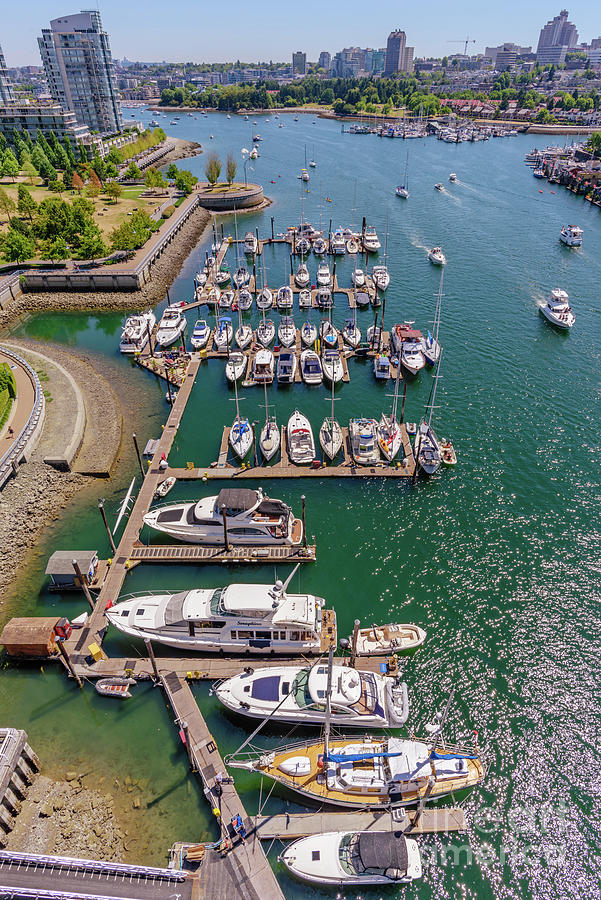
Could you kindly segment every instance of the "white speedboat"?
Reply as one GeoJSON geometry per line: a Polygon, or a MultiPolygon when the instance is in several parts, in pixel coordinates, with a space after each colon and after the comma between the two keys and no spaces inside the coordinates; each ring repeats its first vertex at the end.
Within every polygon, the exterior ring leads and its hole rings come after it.
{"type": "Polygon", "coordinates": [[[388,380],[391,375],[391,368],[390,359],[387,353],[378,353],[374,359],[373,368],[374,366],[374,375],[377,380],[388,380]]]}
{"type": "Polygon", "coordinates": [[[241,460],[245,458],[252,446],[253,440],[253,431],[248,418],[237,415],[234,420],[229,435],[229,442],[231,447],[234,452],[241,460]]]}
{"type": "Polygon", "coordinates": [[[250,274],[248,270],[245,266],[239,266],[234,274],[233,279],[234,284],[238,289],[243,287],[249,283],[250,279],[250,274]]]}
{"type": "Polygon", "coordinates": [[[233,333],[232,321],[230,317],[220,316],[217,321],[217,324],[214,333],[214,346],[217,351],[225,351],[227,347],[232,341],[233,333]]]}
{"type": "Polygon", "coordinates": [[[440,444],[434,431],[430,424],[423,420],[418,426],[414,443],[415,457],[420,468],[428,475],[432,475],[439,469],[442,459],[440,444]]]}
{"type": "Polygon", "coordinates": [[[353,236],[346,241],[346,250],[349,255],[356,255],[359,251],[359,245],[355,237],[353,236]]]}
{"type": "Polygon", "coordinates": [[[582,246],[583,240],[583,231],[579,226],[570,225],[566,226],[562,226],[559,238],[567,247],[578,247],[582,246]]]}
{"type": "MultiPolygon", "coordinates": [[[[280,666],[250,670],[230,678],[218,685],[214,692],[220,701],[227,709],[251,718],[302,724],[322,724],[325,716],[324,696],[327,689],[328,661],[302,666],[280,666]]],[[[397,728],[405,725],[409,712],[407,686],[401,679],[339,665],[333,665],[331,704],[333,718],[337,726],[364,728],[397,728]]]]}
{"type": "Polygon", "coordinates": [[[442,247],[435,247],[430,250],[428,254],[428,258],[433,264],[442,266],[446,265],[446,258],[441,248],[442,247]]]}
{"type": "Polygon", "coordinates": [[[172,306],[168,306],[164,311],[161,319],[159,323],[156,335],[156,343],[162,347],[166,347],[170,346],[174,343],[182,336],[186,326],[186,319],[180,308],[172,306]]]}
{"type": "Polygon", "coordinates": [[[141,352],[148,343],[151,334],[156,324],[156,319],[154,314],[150,309],[147,312],[130,316],[125,323],[121,335],[119,348],[121,353],[126,354],[130,354],[141,352]]]}
{"type": "Polygon", "coordinates": [[[324,345],[328,348],[334,348],[338,346],[339,332],[330,320],[323,320],[320,326],[319,333],[324,345]]]}
{"type": "Polygon", "coordinates": [[[280,431],[274,417],[268,417],[262,428],[259,441],[260,447],[265,461],[270,461],[280,448],[280,431]]]}
{"type": "Polygon", "coordinates": [[[319,236],[313,240],[312,247],[314,254],[318,256],[322,256],[326,253],[327,249],[327,245],[325,239],[321,236],[319,236]]]}
{"type": "Polygon", "coordinates": [[[332,234],[330,240],[330,250],[333,255],[344,255],[346,250],[346,240],[341,230],[338,230],[332,234]]]}
{"type": "Polygon", "coordinates": [[[371,349],[379,349],[380,345],[383,341],[382,325],[374,324],[368,326],[366,335],[367,337],[367,341],[371,349]]]}
{"type": "Polygon", "coordinates": [[[558,288],[554,288],[551,292],[549,296],[544,304],[539,305],[539,310],[546,319],[559,328],[567,330],[573,326],[575,321],[575,316],[569,304],[569,298],[567,292],[558,288]]]}
{"type": "Polygon", "coordinates": [[[390,655],[396,653],[405,653],[415,650],[423,644],[426,638],[426,631],[415,624],[402,624],[397,623],[360,629],[356,634],[355,653],[359,656],[367,656],[390,655]]]}
{"type": "Polygon", "coordinates": [[[444,187],[442,183],[436,183],[435,186],[434,186],[437,191],[442,192],[444,189],[444,187]]]}
{"type": "Polygon", "coordinates": [[[309,385],[317,385],[322,383],[323,379],[323,371],[319,357],[315,351],[311,349],[307,349],[302,351],[300,358],[301,374],[303,381],[309,385]]]}
{"type": "Polygon", "coordinates": [[[248,311],[252,306],[252,300],[253,300],[251,292],[247,288],[243,288],[238,291],[237,298],[237,302],[238,308],[242,311],[248,311]]]}
{"type": "Polygon", "coordinates": [[[199,272],[195,275],[195,294],[198,300],[199,293],[205,286],[207,282],[208,277],[207,272],[203,270],[199,272]]]}
{"type": "Polygon", "coordinates": [[[248,231],[245,236],[244,243],[244,251],[246,255],[253,256],[257,253],[257,240],[254,232],[248,231]]]}
{"type": "Polygon", "coordinates": [[[323,373],[325,378],[333,385],[342,381],[344,372],[342,361],[339,351],[335,349],[326,349],[323,355],[322,362],[323,373]]]}
{"type": "Polygon", "coordinates": [[[349,437],[353,459],[360,465],[372,465],[380,461],[377,438],[377,423],[374,419],[362,418],[355,418],[350,420],[349,427],[349,437]]]}
{"type": "Polygon", "coordinates": [[[318,266],[316,279],[318,287],[330,287],[332,280],[332,276],[329,267],[326,263],[322,263],[318,266]]]}
{"type": "Polygon", "coordinates": [[[375,265],[372,270],[372,276],[374,283],[378,289],[383,291],[387,289],[390,283],[390,276],[386,265],[375,265]]]}
{"type": "Polygon", "coordinates": [[[387,460],[392,461],[396,456],[402,446],[402,434],[401,427],[397,421],[395,416],[383,413],[378,424],[377,429],[378,441],[380,449],[387,460]]]}
{"type": "Polygon", "coordinates": [[[351,279],[353,286],[357,288],[365,286],[365,275],[364,271],[360,268],[355,268],[351,274],[351,279]]]}
{"type": "Polygon", "coordinates": [[[425,366],[425,359],[422,350],[422,345],[421,341],[411,339],[403,342],[401,353],[401,361],[404,368],[414,376],[425,366]]]}
{"type": "Polygon", "coordinates": [[[230,353],[225,366],[225,374],[227,379],[231,384],[239,380],[245,373],[247,364],[245,355],[241,352],[235,350],[230,353]]]}
{"type": "Polygon", "coordinates": [[[450,173],[449,178],[449,182],[454,183],[457,181],[457,177],[456,173],[450,173]]]}
{"type": "Polygon", "coordinates": [[[253,335],[252,328],[249,324],[240,322],[240,323],[235,333],[235,341],[240,350],[244,350],[251,344],[253,335]]]}
{"type": "Polygon", "coordinates": [[[274,322],[268,319],[260,321],[256,330],[256,335],[257,341],[265,347],[269,346],[274,340],[276,331],[274,322]]]}
{"type": "Polygon", "coordinates": [[[361,340],[361,332],[357,324],[353,319],[350,319],[345,321],[342,331],[343,339],[347,345],[354,349],[358,346],[361,340]]]}
{"type": "Polygon", "coordinates": [[[211,334],[211,329],[205,320],[199,319],[195,322],[191,338],[191,343],[194,349],[203,349],[207,344],[211,334]]]}
{"type": "Polygon", "coordinates": [[[327,287],[319,287],[316,292],[316,304],[319,309],[329,309],[333,307],[333,298],[332,291],[327,287]]]}
{"type": "Polygon", "coordinates": [[[295,410],[290,417],[287,424],[287,441],[288,455],[291,462],[300,465],[307,465],[313,462],[315,458],[315,444],[312,429],[308,419],[297,410],[295,410]]]}
{"type": "Polygon", "coordinates": [[[302,342],[306,347],[310,347],[315,344],[318,334],[317,327],[313,322],[307,321],[302,324],[301,331],[301,338],[302,342]]]}
{"type": "Polygon", "coordinates": [[[365,230],[362,240],[364,250],[371,252],[376,252],[381,248],[381,244],[374,226],[368,226],[365,230]]]}
{"type": "Polygon", "coordinates": [[[309,271],[305,263],[301,263],[298,267],[294,277],[295,282],[298,287],[304,289],[309,285],[310,281],[310,276],[309,271]]]}
{"type": "Polygon", "coordinates": [[[293,306],[293,292],[289,285],[280,286],[276,296],[276,304],[279,309],[291,309],[293,306]]]}
{"type": "Polygon", "coordinates": [[[281,350],[278,356],[276,375],[278,383],[289,384],[294,382],[296,373],[297,365],[296,356],[293,350],[281,350]]]}
{"type": "Polygon", "coordinates": [[[107,610],[107,620],[120,631],[132,637],[143,639],[148,638],[171,647],[196,652],[265,653],[271,650],[279,654],[318,654],[321,648],[325,600],[311,594],[287,594],[287,585],[277,580],[274,585],[258,584],[231,584],[225,587],[192,589],[171,593],[164,591],[124,598],[107,610]]]}
{"type": "Polygon", "coordinates": [[[254,358],[252,368],[252,376],[255,383],[268,384],[272,384],[274,377],[274,367],[275,365],[273,352],[267,348],[260,348],[257,352],[254,358]]]}
{"type": "Polygon", "coordinates": [[[312,302],[311,291],[308,289],[304,289],[299,292],[299,308],[312,308],[312,302]]]}
{"type": "Polygon", "coordinates": [[[286,348],[292,347],[296,341],[296,328],[293,318],[289,316],[283,316],[278,327],[278,340],[281,345],[286,348]]]}
{"type": "Polygon", "coordinates": [[[222,507],[225,507],[226,524],[228,529],[228,539],[231,544],[252,545],[298,545],[302,539],[302,523],[293,516],[291,508],[282,501],[271,499],[264,495],[261,489],[255,490],[237,488],[220,490],[219,495],[206,497],[198,501],[162,505],[151,509],[143,518],[144,523],[153,529],[183,542],[219,546],[225,543],[222,507]]]}
{"type": "Polygon", "coordinates": [[[363,289],[355,290],[355,301],[358,308],[367,308],[370,304],[370,300],[369,295],[367,291],[363,289]]]}
{"type": "Polygon", "coordinates": [[[266,310],[271,308],[273,304],[273,297],[272,293],[270,289],[265,286],[259,293],[256,298],[256,305],[259,310],[266,310]]]}
{"type": "Polygon", "coordinates": [[[318,885],[329,885],[344,888],[356,885],[362,887],[407,884],[422,877],[422,864],[417,842],[398,831],[368,831],[364,832],[327,832],[298,839],[289,844],[278,857],[292,875],[303,881],[318,885]]]}

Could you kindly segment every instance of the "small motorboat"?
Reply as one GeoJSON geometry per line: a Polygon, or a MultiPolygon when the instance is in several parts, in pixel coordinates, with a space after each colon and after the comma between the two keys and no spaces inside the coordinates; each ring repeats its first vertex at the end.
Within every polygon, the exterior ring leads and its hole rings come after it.
{"type": "Polygon", "coordinates": [[[292,347],[296,341],[296,328],[293,318],[289,316],[283,316],[278,327],[278,340],[281,345],[286,348],[292,347]]]}
{"type": "Polygon", "coordinates": [[[359,245],[354,237],[353,237],[346,241],[346,250],[349,255],[356,255],[359,251],[359,245]]]}
{"type": "Polygon", "coordinates": [[[287,430],[288,454],[291,462],[302,465],[306,465],[312,463],[315,458],[315,444],[312,430],[308,419],[296,409],[288,420],[287,430]]]}
{"type": "Polygon", "coordinates": [[[438,265],[442,266],[446,265],[446,258],[441,248],[442,247],[435,247],[430,250],[428,254],[428,258],[434,265],[438,265]]]}
{"type": "Polygon", "coordinates": [[[457,177],[456,173],[450,173],[449,178],[449,182],[454,183],[457,181],[457,177]]]}
{"type": "Polygon", "coordinates": [[[242,352],[234,350],[235,351],[230,352],[225,368],[225,373],[227,380],[231,383],[237,381],[245,374],[246,368],[246,357],[242,352]]]}
{"type": "Polygon", "coordinates": [[[322,383],[323,379],[323,372],[321,362],[317,353],[311,349],[307,349],[302,351],[300,359],[301,371],[301,375],[304,382],[309,385],[318,385],[322,383]]]}
{"type": "Polygon", "coordinates": [[[331,348],[335,348],[338,344],[339,332],[330,320],[325,320],[321,322],[320,331],[320,336],[326,347],[331,348]]]}
{"type": "Polygon", "coordinates": [[[301,339],[303,344],[308,347],[313,345],[317,339],[318,333],[317,326],[313,323],[309,321],[303,323],[301,330],[301,339]]]}
{"type": "Polygon", "coordinates": [[[238,307],[241,311],[248,311],[252,306],[252,294],[247,288],[243,288],[238,291],[237,299],[237,303],[238,307]]]}
{"type": "Polygon", "coordinates": [[[436,190],[440,192],[444,190],[444,187],[442,183],[436,183],[435,186],[434,186],[436,190]]]}
{"type": "Polygon", "coordinates": [[[444,438],[440,441],[440,447],[442,458],[442,464],[449,467],[457,465],[457,457],[452,442],[444,438]]]}
{"type": "Polygon", "coordinates": [[[274,417],[269,417],[266,422],[261,431],[259,442],[262,454],[266,462],[270,461],[280,448],[280,431],[274,417]]]}
{"type": "Polygon", "coordinates": [[[354,461],[360,465],[373,465],[380,462],[380,457],[377,439],[377,423],[374,419],[360,418],[355,418],[350,420],[349,427],[349,437],[351,446],[351,450],[354,461]]]}
{"type": "Polygon", "coordinates": [[[253,335],[252,327],[249,324],[241,323],[235,333],[235,341],[240,350],[244,350],[251,344],[253,335]]]}
{"type": "Polygon", "coordinates": [[[343,365],[339,351],[335,349],[326,349],[323,355],[322,364],[324,377],[333,385],[342,381],[344,373],[343,365]]]}
{"type": "Polygon", "coordinates": [[[408,422],[404,424],[407,432],[407,434],[411,436],[416,434],[417,430],[417,423],[410,423],[408,422]]]}
{"type": "Polygon", "coordinates": [[[168,306],[164,311],[161,319],[158,325],[156,336],[156,343],[161,347],[166,347],[170,346],[174,343],[182,336],[187,324],[186,319],[180,308],[173,306],[168,306]]]}
{"type": "Polygon", "coordinates": [[[191,338],[191,343],[193,348],[198,350],[204,348],[207,344],[211,333],[211,329],[205,320],[200,319],[195,322],[191,338]]]}
{"type": "Polygon", "coordinates": [[[329,309],[333,307],[333,296],[331,290],[326,287],[319,287],[316,292],[316,303],[318,308],[323,309],[329,309]]]}
{"type": "Polygon", "coordinates": [[[270,384],[273,382],[275,361],[273,352],[267,348],[262,348],[257,351],[253,361],[252,376],[255,383],[270,384]]]}
{"type": "Polygon", "coordinates": [[[330,252],[334,255],[344,255],[346,248],[346,241],[342,231],[339,229],[331,235],[330,242],[330,252]]]}
{"type": "Polygon", "coordinates": [[[353,286],[357,288],[365,286],[365,275],[364,271],[360,268],[355,268],[351,275],[351,279],[353,286]]]}
{"type": "Polygon", "coordinates": [[[381,248],[381,244],[374,226],[368,226],[365,230],[362,240],[364,250],[368,252],[376,252],[381,248]]]}
{"type": "Polygon", "coordinates": [[[175,390],[172,385],[171,391],[167,390],[165,394],[165,399],[168,404],[173,405],[177,399],[177,397],[179,392],[175,390]]]}
{"type": "Polygon", "coordinates": [[[356,640],[356,655],[361,656],[376,656],[411,651],[415,650],[423,644],[426,638],[426,631],[415,624],[398,624],[394,623],[380,626],[373,625],[369,628],[358,629],[356,640]]]}
{"type": "Polygon", "coordinates": [[[154,498],[159,499],[165,497],[172,489],[176,483],[176,479],[174,476],[170,476],[162,481],[158,486],[154,493],[154,498]]]}
{"type": "Polygon", "coordinates": [[[327,245],[325,240],[322,236],[318,236],[313,242],[312,247],[314,254],[318,256],[322,256],[326,253],[327,245]]]}
{"type": "Polygon", "coordinates": [[[324,263],[318,266],[317,273],[317,285],[320,287],[329,287],[332,282],[332,276],[328,265],[324,263]]]}
{"type": "Polygon", "coordinates": [[[102,678],[95,682],[95,688],[98,693],[104,696],[116,697],[120,699],[126,699],[131,698],[132,694],[129,688],[137,682],[134,678],[118,677],[102,678]]]}
{"type": "Polygon", "coordinates": [[[294,382],[297,365],[295,353],[290,350],[281,350],[278,356],[276,375],[278,383],[289,384],[294,382]]]}
{"type": "Polygon", "coordinates": [[[569,247],[578,247],[582,246],[583,240],[583,231],[579,226],[570,225],[566,226],[562,226],[559,238],[560,241],[569,247]]]}
{"type": "Polygon", "coordinates": [[[395,192],[397,196],[407,200],[409,196],[409,192],[405,185],[401,184],[396,187],[395,192]]]}
{"type": "Polygon", "coordinates": [[[414,376],[425,366],[425,359],[423,353],[421,341],[415,340],[406,340],[402,343],[401,358],[401,363],[406,370],[414,376]]]}
{"type": "Polygon", "coordinates": [[[544,305],[539,305],[539,309],[542,315],[550,322],[554,325],[565,330],[569,329],[574,325],[575,317],[573,312],[569,304],[569,298],[567,292],[558,288],[554,288],[551,292],[544,305]]]}
{"type": "Polygon", "coordinates": [[[312,308],[312,302],[311,291],[308,289],[304,289],[299,292],[299,308],[312,308]]]}
{"type": "Polygon", "coordinates": [[[273,304],[273,296],[270,288],[264,287],[257,296],[256,301],[257,308],[261,310],[266,310],[270,308],[273,304]]]}
{"type": "Polygon", "coordinates": [[[280,286],[276,296],[276,304],[279,309],[291,309],[293,306],[293,292],[289,285],[280,286]]]}
{"type": "Polygon", "coordinates": [[[257,341],[265,347],[269,346],[272,342],[274,340],[276,331],[274,322],[268,319],[260,322],[256,330],[256,335],[257,341]]]}
{"type": "Polygon", "coordinates": [[[374,359],[374,375],[377,380],[388,380],[391,375],[391,367],[389,355],[382,353],[378,353],[374,359]]]}

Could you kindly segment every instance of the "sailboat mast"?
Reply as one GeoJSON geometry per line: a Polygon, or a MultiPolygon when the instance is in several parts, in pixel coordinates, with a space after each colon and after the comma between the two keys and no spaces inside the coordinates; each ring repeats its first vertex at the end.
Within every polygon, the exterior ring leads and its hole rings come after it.
{"type": "Polygon", "coordinates": [[[442,348],[439,357],[438,362],[433,388],[431,402],[429,406],[429,410],[428,425],[430,428],[432,417],[433,411],[436,395],[437,386],[440,370],[441,361],[442,355],[442,348]]]}
{"type": "Polygon", "coordinates": [[[400,377],[401,361],[399,353],[398,358],[394,392],[393,399],[392,412],[391,419],[396,422],[398,402],[398,396],[400,377]]]}
{"type": "Polygon", "coordinates": [[[331,698],[332,686],[333,664],[333,659],[334,647],[330,646],[328,657],[328,671],[326,693],[326,702],[324,726],[324,776],[327,770],[327,760],[329,752],[329,744],[331,720],[331,698]]]}
{"type": "Polygon", "coordinates": [[[437,299],[435,314],[434,330],[435,332],[434,337],[437,343],[438,341],[439,330],[440,320],[440,315],[442,299],[443,293],[442,293],[444,273],[444,265],[441,269],[441,274],[437,299]]]}

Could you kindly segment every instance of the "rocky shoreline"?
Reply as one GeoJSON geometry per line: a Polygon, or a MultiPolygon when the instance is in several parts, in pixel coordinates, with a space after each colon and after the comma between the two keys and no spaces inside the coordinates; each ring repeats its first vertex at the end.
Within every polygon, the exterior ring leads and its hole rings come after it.
{"type": "Polygon", "coordinates": [[[204,152],[202,145],[194,141],[169,136],[169,140],[175,143],[176,147],[169,153],[164,156],[159,162],[159,168],[169,164],[178,160],[194,157],[204,152]]]}

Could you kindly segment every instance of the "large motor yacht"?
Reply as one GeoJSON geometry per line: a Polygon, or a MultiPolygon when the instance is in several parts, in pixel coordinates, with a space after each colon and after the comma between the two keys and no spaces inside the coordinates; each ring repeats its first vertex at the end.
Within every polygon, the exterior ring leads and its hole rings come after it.
{"type": "Polygon", "coordinates": [[[214,546],[224,544],[224,515],[226,521],[228,542],[232,544],[268,546],[273,545],[298,545],[302,539],[302,522],[295,518],[290,507],[281,500],[272,499],[263,494],[262,490],[238,489],[222,489],[218,495],[203,498],[196,502],[168,504],[153,508],[143,518],[145,524],[180,541],[214,546]]]}
{"type": "Polygon", "coordinates": [[[569,303],[568,293],[561,289],[557,288],[552,290],[544,305],[539,306],[540,311],[544,317],[553,324],[558,327],[565,330],[569,329],[574,325],[575,317],[569,303]]]}
{"type": "Polygon", "coordinates": [[[162,347],[166,347],[171,345],[177,341],[183,333],[186,327],[186,319],[181,309],[176,307],[168,306],[165,310],[159,323],[156,335],[156,342],[162,347]]]}
{"type": "Polygon", "coordinates": [[[179,649],[204,652],[220,651],[238,653],[318,654],[329,637],[325,629],[333,624],[334,640],[336,631],[334,612],[324,610],[325,600],[311,594],[287,594],[288,582],[276,581],[273,586],[265,584],[232,584],[224,588],[193,589],[175,593],[161,592],[125,597],[107,611],[107,618],[117,629],[132,637],[147,638],[179,649]]]}
{"type": "Polygon", "coordinates": [[[146,313],[131,315],[126,321],[121,335],[119,348],[121,353],[128,354],[133,354],[139,352],[144,349],[155,326],[156,320],[154,313],[149,309],[146,313]]]}
{"type": "Polygon", "coordinates": [[[579,226],[570,225],[566,226],[562,226],[559,238],[567,247],[578,247],[582,246],[583,240],[583,231],[579,226]]]}

